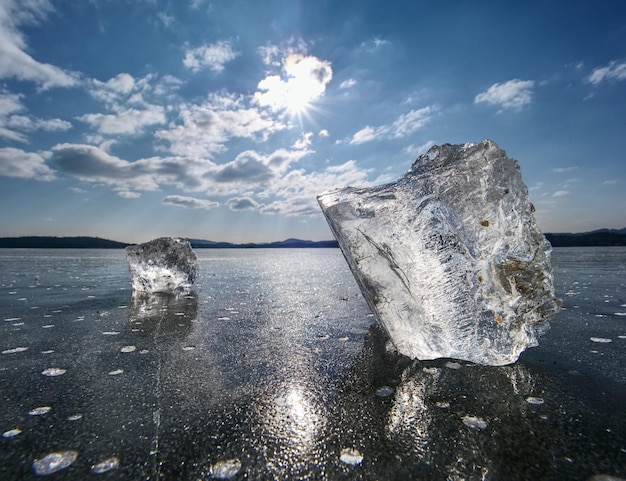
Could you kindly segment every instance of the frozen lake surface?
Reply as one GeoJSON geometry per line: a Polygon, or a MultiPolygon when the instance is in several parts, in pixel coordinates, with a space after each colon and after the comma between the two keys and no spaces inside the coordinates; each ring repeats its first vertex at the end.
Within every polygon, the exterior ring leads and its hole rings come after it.
{"type": "Polygon", "coordinates": [[[601,474],[626,479],[626,248],[560,248],[553,252],[556,291],[565,303],[538,347],[527,350],[516,364],[504,367],[484,367],[452,360],[415,362],[394,353],[377,327],[339,249],[197,250],[201,272],[191,295],[177,298],[165,296],[132,297],[127,264],[123,250],[0,250],[0,479],[9,481],[50,475],[50,479],[187,480],[220,479],[279,480],[288,479],[405,480],[586,480],[601,474]]]}

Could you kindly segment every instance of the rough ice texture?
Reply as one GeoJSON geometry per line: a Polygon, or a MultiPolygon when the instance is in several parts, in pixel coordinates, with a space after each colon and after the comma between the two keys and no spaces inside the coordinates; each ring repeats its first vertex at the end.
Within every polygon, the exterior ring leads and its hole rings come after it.
{"type": "Polygon", "coordinates": [[[455,358],[488,365],[503,365],[515,362],[524,348],[537,345],[537,336],[548,327],[547,320],[558,311],[558,301],[554,296],[550,259],[551,247],[536,225],[532,205],[517,162],[512,159],[491,140],[478,143],[435,146],[415,161],[410,170],[394,183],[371,188],[344,188],[320,194],[318,201],[366,300],[400,352],[416,359],[455,358]]]}
{"type": "Polygon", "coordinates": [[[127,247],[126,251],[129,264],[133,290],[139,292],[162,292],[171,293],[188,291],[198,275],[198,264],[196,255],[186,239],[179,238],[163,237],[141,244],[127,247]]]}

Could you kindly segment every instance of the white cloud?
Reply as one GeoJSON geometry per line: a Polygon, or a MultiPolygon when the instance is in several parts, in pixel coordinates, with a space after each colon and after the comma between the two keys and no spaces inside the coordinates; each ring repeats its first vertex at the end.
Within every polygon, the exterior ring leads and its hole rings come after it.
{"type": "Polygon", "coordinates": [[[558,173],[568,173],[576,170],[579,168],[576,166],[568,166],[570,167],[552,168],[553,172],[558,173]]]}
{"type": "Polygon", "coordinates": [[[129,191],[119,191],[118,190],[117,195],[122,198],[131,199],[140,198],[141,194],[137,192],[129,191]]]}
{"type": "Polygon", "coordinates": [[[169,27],[173,24],[175,20],[173,16],[169,15],[165,12],[157,12],[157,17],[164,27],[168,28],[169,27]]]}
{"type": "Polygon", "coordinates": [[[280,67],[285,58],[291,55],[306,55],[308,48],[306,43],[302,38],[296,37],[292,37],[279,45],[269,44],[258,48],[259,54],[266,65],[274,67],[280,67]]]}
{"type": "Polygon", "coordinates": [[[114,114],[88,114],[78,117],[78,119],[88,124],[99,133],[105,135],[131,135],[140,132],[144,127],[157,124],[165,124],[166,118],[163,107],[152,105],[147,108],[142,110],[131,108],[125,110],[119,111],[114,114]]]}
{"type": "Polygon", "coordinates": [[[392,124],[375,127],[367,126],[355,133],[349,141],[350,144],[360,144],[374,140],[403,138],[417,131],[426,125],[432,118],[436,110],[434,106],[428,106],[420,109],[412,110],[396,119],[392,124]]]}
{"type": "Polygon", "coordinates": [[[218,73],[224,69],[224,65],[238,57],[240,54],[234,50],[230,41],[219,41],[213,44],[204,45],[186,51],[183,61],[184,66],[194,72],[198,72],[203,68],[207,68],[212,71],[218,73]]]}
{"type": "Polygon", "coordinates": [[[552,197],[556,198],[568,196],[570,192],[566,190],[560,190],[555,192],[552,195],[552,197]]]}
{"type": "Polygon", "coordinates": [[[323,129],[317,134],[321,137],[329,137],[329,131],[327,129],[323,129]]]}
{"type": "Polygon", "coordinates": [[[50,64],[39,62],[26,52],[27,48],[26,39],[18,28],[23,25],[32,25],[42,21],[53,9],[49,1],[45,0],[31,0],[27,1],[15,0],[1,0],[0,5],[0,78],[12,78],[34,82],[44,89],[55,87],[70,87],[78,84],[78,75],[50,64]]]}
{"type": "Polygon", "coordinates": [[[28,139],[25,133],[41,130],[48,131],[64,131],[68,130],[72,127],[72,123],[59,119],[42,119],[26,115],[25,108],[21,102],[23,95],[19,94],[13,94],[6,91],[0,90],[0,136],[6,139],[26,143],[28,139]]]}
{"type": "Polygon", "coordinates": [[[225,151],[225,144],[233,138],[266,139],[270,134],[285,129],[285,125],[257,109],[247,107],[242,97],[224,94],[211,94],[203,104],[184,104],[180,106],[179,119],[179,125],[172,125],[169,129],[157,131],[154,137],[169,143],[167,150],[176,155],[194,158],[211,158],[215,155],[225,151]]]}
{"type": "Polygon", "coordinates": [[[327,85],[332,80],[332,70],[329,62],[321,60],[316,57],[297,54],[290,54],[284,59],[282,67],[283,75],[270,75],[261,80],[257,87],[258,91],[254,94],[253,102],[263,107],[267,107],[276,112],[287,110],[298,112],[304,110],[310,103],[315,101],[323,95],[327,85]]]}
{"type": "Polygon", "coordinates": [[[131,163],[113,156],[94,146],[77,144],[60,144],[52,148],[53,156],[53,162],[63,171],[81,180],[91,182],[100,182],[114,187],[120,190],[157,190],[158,186],[154,179],[154,175],[141,163],[131,163]]]}
{"type": "Polygon", "coordinates": [[[291,170],[281,177],[277,179],[272,187],[272,194],[279,199],[259,209],[264,213],[278,213],[289,216],[310,215],[319,215],[321,212],[316,199],[317,195],[330,189],[348,186],[355,186],[364,187],[372,184],[367,179],[368,171],[359,168],[355,161],[349,160],[343,164],[331,166],[322,171],[316,172],[307,172],[302,169],[291,170]]]}
{"type": "Polygon", "coordinates": [[[303,149],[311,145],[311,140],[313,136],[313,132],[306,132],[308,133],[303,133],[299,139],[294,143],[293,148],[298,149],[303,149]]]}
{"type": "Polygon", "coordinates": [[[377,51],[383,47],[391,44],[391,42],[387,40],[375,37],[372,39],[364,42],[360,45],[360,49],[368,53],[372,53],[377,51]]]}
{"type": "Polygon", "coordinates": [[[15,148],[5,147],[0,149],[0,175],[8,177],[28,179],[32,179],[42,181],[50,181],[56,178],[55,172],[47,166],[43,155],[36,153],[31,153],[15,148]]]}
{"type": "Polygon", "coordinates": [[[606,80],[626,80],[626,62],[611,61],[609,64],[603,67],[598,67],[594,69],[587,79],[592,84],[596,85],[606,80]]]}
{"type": "Polygon", "coordinates": [[[220,206],[219,202],[212,201],[205,199],[200,199],[192,197],[183,196],[177,195],[170,195],[162,198],[162,203],[166,205],[170,205],[194,209],[201,209],[208,210],[220,206]]]}
{"type": "Polygon", "coordinates": [[[263,204],[260,204],[250,197],[236,197],[228,200],[227,204],[230,209],[234,211],[253,210],[258,210],[263,207],[263,204]]]}
{"type": "Polygon", "coordinates": [[[383,127],[376,129],[370,126],[367,126],[355,133],[349,143],[354,144],[359,144],[371,141],[377,138],[377,132],[381,132],[387,128],[383,127]]]}
{"type": "Polygon", "coordinates": [[[339,87],[342,89],[348,89],[354,87],[357,83],[357,81],[355,79],[351,78],[340,83],[339,87]]]}
{"type": "Polygon", "coordinates": [[[247,189],[251,187],[272,189],[271,185],[279,179],[281,175],[289,169],[291,165],[310,153],[308,150],[294,150],[278,149],[270,154],[263,155],[251,150],[240,153],[233,161],[215,167],[207,172],[204,177],[218,184],[230,184],[225,188],[217,188],[218,193],[221,190],[228,192],[232,190],[232,185],[236,185],[240,188],[247,189]]]}
{"type": "Polygon", "coordinates": [[[504,109],[508,109],[518,111],[532,102],[533,90],[535,82],[531,80],[524,80],[515,79],[502,83],[495,83],[485,91],[477,95],[474,100],[474,103],[486,103],[500,106],[504,109]]]}

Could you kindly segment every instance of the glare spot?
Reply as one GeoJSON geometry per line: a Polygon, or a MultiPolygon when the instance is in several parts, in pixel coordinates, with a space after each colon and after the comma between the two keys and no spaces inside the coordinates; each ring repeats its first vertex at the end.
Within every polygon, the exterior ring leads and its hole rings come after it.
{"type": "Polygon", "coordinates": [[[119,369],[111,371],[107,374],[112,375],[119,375],[123,373],[124,371],[122,369],[119,369]]]}
{"type": "Polygon", "coordinates": [[[48,475],[69,467],[76,459],[79,453],[69,450],[71,451],[54,452],[49,454],[44,457],[33,462],[33,469],[36,475],[48,475]]]}
{"type": "Polygon", "coordinates": [[[457,370],[461,368],[461,366],[459,363],[455,362],[447,362],[445,365],[446,368],[457,370]]]}
{"type": "Polygon", "coordinates": [[[436,402],[435,405],[437,407],[443,409],[449,408],[450,407],[450,403],[446,401],[441,401],[443,402],[436,402]]]}
{"type": "Polygon", "coordinates": [[[72,422],[77,421],[83,418],[83,415],[79,413],[78,413],[68,416],[67,420],[72,422]]]}
{"type": "Polygon", "coordinates": [[[124,353],[128,353],[133,352],[137,349],[136,346],[132,345],[127,345],[129,346],[125,346],[120,349],[120,352],[124,353]]]}
{"type": "Polygon", "coordinates": [[[46,324],[48,325],[44,325],[43,324],[42,329],[48,329],[53,328],[56,326],[52,324],[46,324]]]}
{"type": "Polygon", "coordinates": [[[104,334],[102,335],[118,335],[121,333],[118,331],[106,331],[102,333],[104,334]]]}
{"type": "Polygon", "coordinates": [[[363,460],[363,456],[358,450],[351,448],[346,448],[341,451],[340,456],[340,461],[346,464],[351,465],[357,465],[361,464],[363,460]]]}
{"type": "Polygon", "coordinates": [[[185,346],[181,349],[184,351],[188,351],[195,350],[195,346],[185,346]]]}

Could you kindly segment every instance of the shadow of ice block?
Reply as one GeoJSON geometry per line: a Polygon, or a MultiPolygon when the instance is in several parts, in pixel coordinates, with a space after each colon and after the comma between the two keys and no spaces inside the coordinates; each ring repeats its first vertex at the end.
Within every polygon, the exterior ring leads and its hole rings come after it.
{"type": "Polygon", "coordinates": [[[409,170],[397,182],[370,188],[343,188],[320,194],[318,201],[367,302],[400,352],[416,359],[455,358],[488,365],[505,365],[516,361],[523,350],[537,344],[537,338],[548,326],[546,321],[558,311],[558,301],[554,296],[550,259],[551,247],[536,225],[530,200],[517,163],[493,142],[486,140],[480,143],[435,146],[418,158],[409,170]]]}
{"type": "Polygon", "coordinates": [[[131,277],[133,290],[139,292],[161,292],[168,293],[183,292],[190,289],[198,274],[198,263],[196,255],[188,241],[181,238],[162,237],[142,244],[127,247],[126,251],[131,277]]]}

